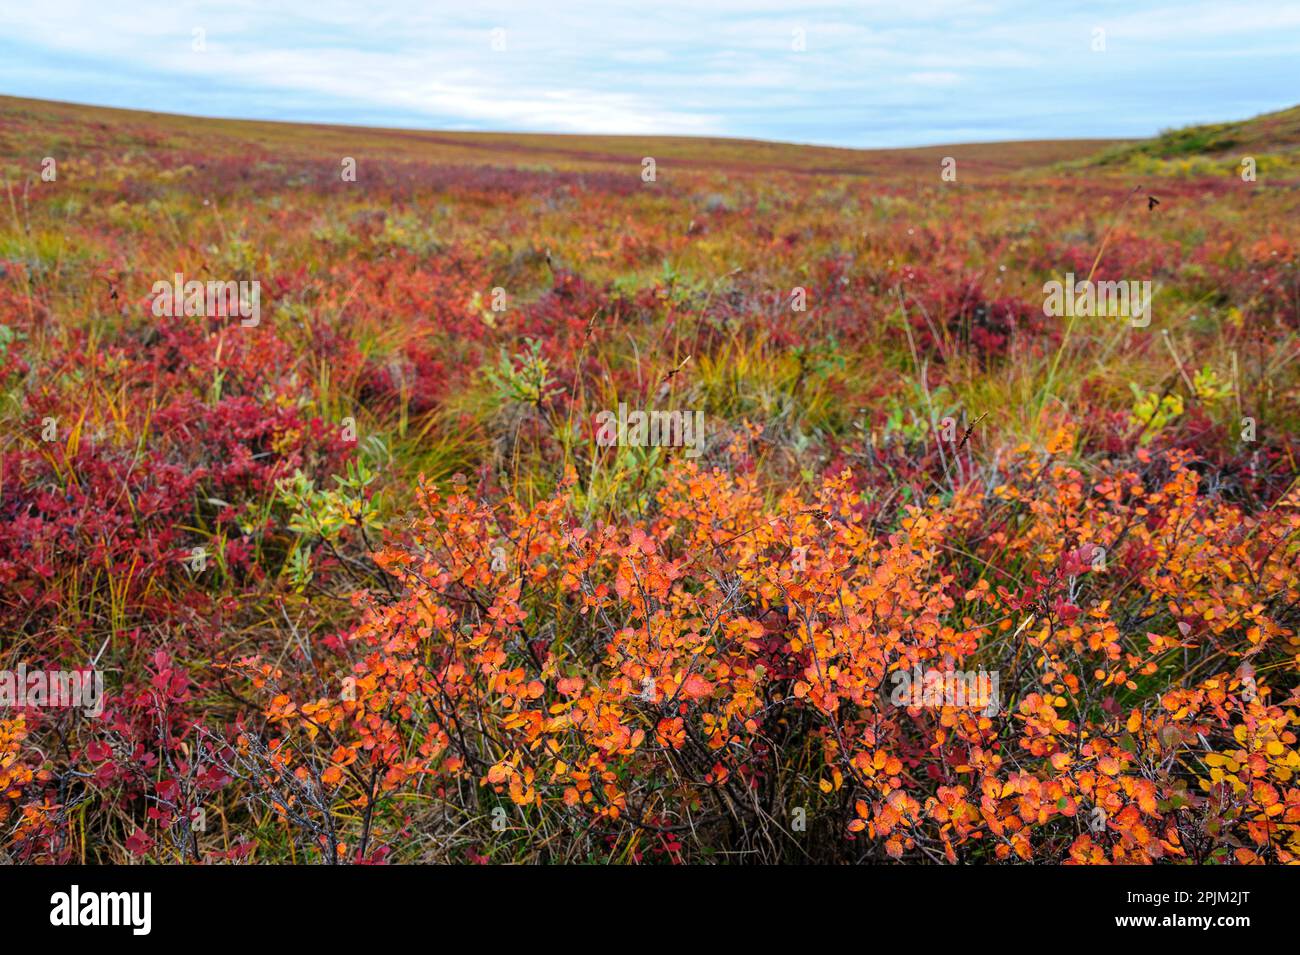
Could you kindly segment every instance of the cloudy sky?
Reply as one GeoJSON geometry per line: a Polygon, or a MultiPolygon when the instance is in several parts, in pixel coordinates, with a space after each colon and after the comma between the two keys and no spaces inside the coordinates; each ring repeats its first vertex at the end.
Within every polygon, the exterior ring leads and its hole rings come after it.
{"type": "Polygon", "coordinates": [[[907,0],[797,3],[790,0],[460,0],[219,0],[210,3],[175,0],[0,0],[0,93],[179,113],[444,129],[720,135],[863,147],[1006,139],[1144,135],[1185,123],[1238,118],[1300,102],[1300,3],[1222,0],[1212,2],[907,0]]]}

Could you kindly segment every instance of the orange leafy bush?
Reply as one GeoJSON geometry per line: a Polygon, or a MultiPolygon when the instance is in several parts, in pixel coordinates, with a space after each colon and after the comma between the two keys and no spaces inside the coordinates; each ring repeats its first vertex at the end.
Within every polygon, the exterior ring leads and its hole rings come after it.
{"type": "Polygon", "coordinates": [[[1130,862],[1164,860],[1293,862],[1300,858],[1300,793],[1295,700],[1277,686],[1296,672],[1300,491],[1253,515],[1199,492],[1197,474],[1177,452],[1128,464],[1104,462],[1088,474],[1024,447],[996,482],[902,507],[887,524],[867,513],[848,472],[826,479],[814,496],[791,490],[769,499],[752,478],[684,463],[669,469],[652,515],[624,523],[601,523],[581,514],[572,477],[556,495],[530,505],[510,498],[492,504],[424,485],[412,538],[379,554],[395,594],[367,597],[363,620],[347,641],[354,662],[321,693],[304,692],[300,676],[253,657],[239,663],[266,695],[277,765],[263,782],[295,773],[309,797],[328,820],[325,852],[369,858],[417,812],[433,807],[461,824],[465,858],[706,858],[719,852],[764,859],[1130,862]],[[977,670],[1000,675],[1000,700],[993,707],[895,694],[902,674],[977,670]]]}

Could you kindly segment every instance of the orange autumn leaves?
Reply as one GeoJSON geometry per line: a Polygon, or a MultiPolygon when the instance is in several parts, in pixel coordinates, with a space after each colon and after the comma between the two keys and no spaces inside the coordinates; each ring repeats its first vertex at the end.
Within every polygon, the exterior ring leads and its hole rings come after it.
{"type": "Polygon", "coordinates": [[[6,833],[10,845],[18,849],[21,859],[25,846],[51,837],[57,829],[59,805],[47,794],[39,795],[41,787],[48,784],[53,775],[47,769],[35,768],[41,755],[29,738],[29,727],[25,716],[19,715],[12,718],[0,718],[0,832],[6,833]]]}
{"type": "MultiPolygon", "coordinates": [[[[813,494],[764,495],[752,479],[683,464],[668,471],[652,517],[624,525],[580,520],[568,484],[549,500],[489,504],[425,487],[412,541],[380,555],[399,596],[373,600],[349,641],[355,663],[338,681],[351,690],[300,700],[272,692],[266,710],[303,761],[321,767],[321,779],[356,804],[433,793],[480,821],[493,798],[510,807],[510,831],[528,838],[636,839],[691,826],[697,839],[726,839],[731,826],[787,818],[795,807],[831,821],[848,857],[940,861],[1148,862],[1171,859],[1293,862],[1300,858],[1300,793],[1294,728],[1294,626],[1299,499],[1295,493],[1255,517],[1202,493],[1195,473],[1177,456],[1162,458],[1141,474],[1105,464],[1088,474],[1024,449],[991,490],[975,487],[904,507],[891,528],[869,522],[848,474],[831,477],[813,494]],[[897,674],[916,668],[999,671],[1003,698],[996,713],[959,705],[895,706],[888,693],[897,674]]],[[[265,663],[245,661],[251,675],[266,681],[265,663]]]]}

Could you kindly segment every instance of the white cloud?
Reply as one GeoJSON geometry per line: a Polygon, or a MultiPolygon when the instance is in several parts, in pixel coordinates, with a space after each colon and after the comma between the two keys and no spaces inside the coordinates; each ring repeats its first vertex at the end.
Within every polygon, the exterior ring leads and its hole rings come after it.
{"type": "Polygon", "coordinates": [[[1160,1],[1112,0],[1047,8],[1029,0],[824,1],[810,7],[791,0],[667,0],[621,5],[608,0],[478,0],[474,3],[374,0],[292,0],[273,6],[258,0],[135,0],[129,8],[74,0],[47,0],[6,11],[0,52],[0,91],[94,102],[111,93],[120,105],[242,115],[255,107],[264,118],[302,118],[287,111],[310,105],[310,118],[444,127],[578,132],[723,134],[866,145],[935,141],[954,128],[1019,128],[1021,136],[1133,134],[1112,115],[1124,103],[1123,124],[1145,124],[1147,131],[1176,123],[1192,101],[1201,114],[1247,101],[1278,107],[1294,94],[1282,81],[1288,52],[1300,57],[1300,3],[1199,2],[1175,9],[1160,1]],[[1099,25],[1107,29],[1108,53],[1090,55],[1091,30],[1099,25]],[[207,52],[191,50],[191,30],[206,30],[207,52]],[[506,29],[506,51],[492,51],[491,29],[506,29]],[[792,50],[793,29],[803,29],[807,50],[792,50]],[[1185,86],[1180,97],[1169,94],[1171,79],[1185,86]],[[1066,117],[1061,103],[1087,118],[1066,117]]]}
{"type": "Polygon", "coordinates": [[[947,87],[956,85],[961,82],[961,76],[955,72],[937,71],[915,72],[906,75],[909,81],[920,86],[935,87],[947,87]]]}

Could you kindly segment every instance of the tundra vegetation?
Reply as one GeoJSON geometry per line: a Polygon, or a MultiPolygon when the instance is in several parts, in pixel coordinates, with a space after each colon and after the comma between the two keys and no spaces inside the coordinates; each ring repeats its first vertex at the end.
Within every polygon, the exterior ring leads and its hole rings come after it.
{"type": "Polygon", "coordinates": [[[21,862],[524,862],[1293,863],[1300,860],[1299,640],[1300,186],[1295,111],[1133,143],[1019,143],[868,152],[714,140],[442,134],[190,119],[0,98],[0,670],[102,673],[98,707],[7,706],[0,710],[0,859],[21,862]],[[1109,308],[1048,312],[1043,288],[1067,274],[1117,291],[1150,282],[1144,324],[1109,308]],[[974,673],[997,699],[938,692],[974,673]],[[638,439],[645,421],[677,421],[664,441],[638,439]],[[898,674],[941,675],[900,695],[898,674]]]}

